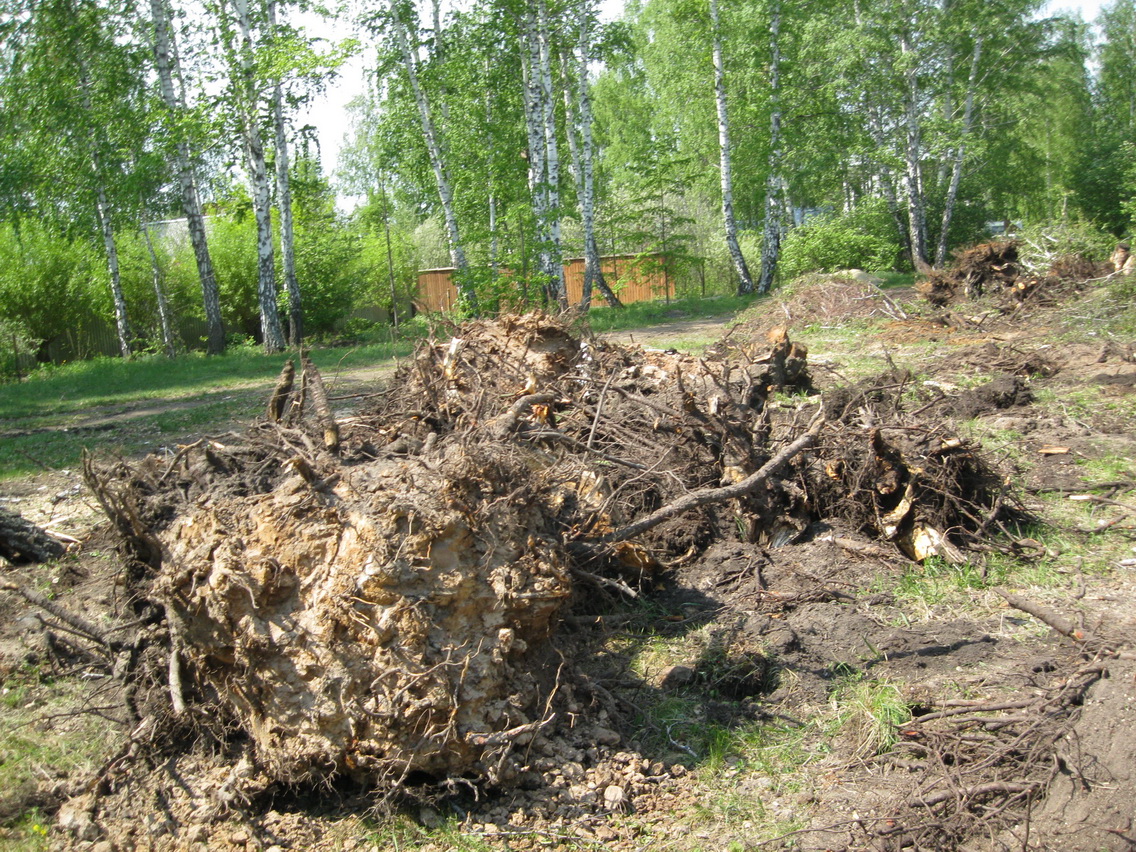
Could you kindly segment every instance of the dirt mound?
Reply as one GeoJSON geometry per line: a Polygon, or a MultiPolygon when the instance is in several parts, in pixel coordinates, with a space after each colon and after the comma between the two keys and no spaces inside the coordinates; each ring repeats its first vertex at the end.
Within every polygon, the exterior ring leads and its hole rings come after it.
{"type": "Polygon", "coordinates": [[[877,317],[904,318],[906,314],[896,300],[878,286],[878,280],[864,274],[865,273],[810,274],[797,279],[787,288],[780,290],[745,313],[725,341],[725,345],[746,345],[753,342],[764,342],[772,330],[779,328],[800,328],[814,324],[837,325],[851,320],[877,317]]]}

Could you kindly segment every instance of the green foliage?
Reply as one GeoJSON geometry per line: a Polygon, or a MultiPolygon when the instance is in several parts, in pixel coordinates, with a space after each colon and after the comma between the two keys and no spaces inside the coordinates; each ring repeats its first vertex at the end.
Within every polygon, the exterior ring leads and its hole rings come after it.
{"type": "Polygon", "coordinates": [[[319,337],[330,334],[355,305],[356,291],[366,291],[360,284],[359,240],[336,222],[321,221],[309,222],[300,221],[296,226],[296,275],[302,292],[305,334],[319,337]]]}
{"type": "Polygon", "coordinates": [[[858,268],[869,270],[892,269],[897,262],[900,248],[886,210],[880,202],[867,202],[848,213],[831,215],[808,223],[789,232],[782,244],[781,273],[787,281],[808,272],[832,272],[843,269],[858,268]]]}
{"type": "Polygon", "coordinates": [[[1044,272],[1054,259],[1067,255],[1078,255],[1094,261],[1102,261],[1108,258],[1115,242],[1111,235],[1092,223],[1081,219],[1066,218],[1058,220],[1034,222],[1020,230],[1017,235],[1021,243],[1019,254],[1021,262],[1029,269],[1044,272]]]}
{"type": "Polygon", "coordinates": [[[0,223],[0,319],[9,334],[15,333],[25,342],[48,342],[65,337],[84,325],[92,315],[107,316],[110,308],[103,267],[93,247],[82,240],[70,239],[31,219],[18,228],[0,223]]]}

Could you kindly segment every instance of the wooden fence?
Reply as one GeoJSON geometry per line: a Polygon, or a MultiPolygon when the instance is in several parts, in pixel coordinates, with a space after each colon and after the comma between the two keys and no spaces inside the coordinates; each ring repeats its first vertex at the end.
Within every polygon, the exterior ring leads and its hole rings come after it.
{"type": "MultiPolygon", "coordinates": [[[[642,255],[624,254],[601,257],[601,265],[606,281],[624,303],[631,303],[672,297],[674,290],[674,282],[665,256],[660,254],[642,255]]],[[[419,309],[429,311],[447,311],[453,309],[457,301],[457,290],[452,280],[453,268],[421,270],[418,274],[418,293],[415,302],[419,309]]],[[[573,305],[581,301],[584,279],[584,258],[570,258],[563,265],[569,300],[573,305]]],[[[594,290],[592,300],[593,305],[605,304],[602,296],[594,290]]],[[[511,274],[509,270],[501,270],[502,276],[511,274]]]]}

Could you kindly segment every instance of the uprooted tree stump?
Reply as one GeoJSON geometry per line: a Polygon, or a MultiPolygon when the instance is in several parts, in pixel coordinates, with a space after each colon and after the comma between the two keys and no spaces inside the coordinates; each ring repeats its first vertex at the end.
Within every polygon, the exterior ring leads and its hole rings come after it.
{"type": "MultiPolygon", "coordinates": [[[[712,361],[578,340],[558,319],[528,315],[465,324],[444,342],[425,342],[366,412],[335,424],[317,372],[306,363],[298,386],[286,368],[264,420],[245,434],[203,439],[166,458],[152,456],[138,464],[87,462],[87,478],[134,560],[135,592],[165,608],[170,638],[170,688],[175,709],[222,704],[253,740],[257,762],[272,779],[293,783],[345,774],[381,784],[415,776],[499,781],[512,775],[511,749],[554,721],[560,661],[549,639],[579,584],[632,596],[641,580],[725,537],[773,543],[805,534],[821,507],[835,505],[834,487],[874,489],[878,539],[897,540],[885,515],[910,534],[921,496],[939,493],[873,429],[862,429],[830,407],[831,427],[816,403],[795,407],[770,405],[771,393],[788,380],[807,386],[804,351],[780,334],[769,346],[735,347],[712,361]],[[855,446],[856,459],[836,472],[834,454],[855,446]],[[816,459],[804,452],[818,440],[825,444],[816,459]]],[[[962,499],[936,508],[943,537],[966,525],[947,512],[973,506],[962,499]]],[[[928,442],[928,454],[944,454],[943,443],[928,442]]],[[[999,511],[992,493],[985,508],[991,517],[999,511]]]]}
{"type": "Polygon", "coordinates": [[[13,564],[26,564],[47,562],[63,554],[66,548],[60,541],[44,530],[28,521],[18,514],[0,507],[0,557],[13,564]]]}

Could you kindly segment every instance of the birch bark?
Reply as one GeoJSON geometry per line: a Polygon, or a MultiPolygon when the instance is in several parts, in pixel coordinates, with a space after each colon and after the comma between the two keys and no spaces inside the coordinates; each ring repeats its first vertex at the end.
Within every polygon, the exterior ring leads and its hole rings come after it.
{"type": "Polygon", "coordinates": [[[235,91],[239,118],[245,145],[246,160],[257,228],[258,278],[258,295],[263,348],[268,352],[282,351],[286,345],[279,316],[275,279],[275,265],[272,229],[270,188],[263,142],[258,121],[258,100],[252,60],[252,39],[248,0],[232,0],[240,41],[236,49],[227,38],[230,51],[234,54],[235,91]]]}
{"type": "Polygon", "coordinates": [[[713,58],[720,158],[720,176],[725,237],[727,248],[739,279],[738,294],[745,294],[754,292],[754,283],[737,239],[737,229],[734,213],[729,128],[718,1],[709,0],[713,45],[712,54],[713,58]]]}
{"type": "Polygon", "coordinates": [[[104,174],[95,130],[91,123],[93,111],[87,67],[84,58],[80,56],[78,60],[80,71],[80,83],[83,108],[88,118],[87,125],[90,164],[96,185],[96,216],[105,250],[113,304],[117,339],[121,356],[128,359],[131,355],[131,332],[127,316],[127,310],[122,287],[120,267],[113,226],[111,210],[106,190],[104,174]]]}
{"type": "Polygon", "coordinates": [[[550,272],[550,259],[549,206],[546,146],[544,140],[543,107],[542,103],[543,89],[539,79],[540,67],[538,38],[532,10],[526,7],[521,13],[518,22],[522,76],[522,88],[527,140],[528,181],[534,216],[538,275],[542,278],[541,287],[548,301],[558,300],[553,276],[550,272]]]}
{"type": "Polygon", "coordinates": [[[467,310],[476,313],[477,307],[476,293],[468,277],[468,263],[464,250],[454,204],[452,185],[428,97],[420,82],[417,71],[417,59],[412,49],[406,24],[402,19],[396,0],[391,1],[391,20],[397,45],[402,57],[419,114],[421,126],[442,207],[450,254],[460,297],[467,310]]]}
{"type": "Polygon", "coordinates": [[[551,280],[555,299],[562,310],[569,307],[566,284],[563,268],[560,233],[561,229],[561,210],[559,189],[560,175],[560,164],[555,119],[555,108],[551,64],[551,32],[546,0],[537,0],[537,33],[541,108],[544,152],[546,161],[547,199],[546,215],[548,219],[547,230],[549,241],[546,251],[541,253],[546,263],[546,274],[551,280]]]}
{"type": "Polygon", "coordinates": [[[974,104],[983,44],[983,37],[976,33],[966,91],[961,138],[955,150],[950,181],[944,206],[944,211],[935,258],[935,266],[942,266],[947,254],[949,230],[958,194],[968,138],[973,124],[974,104]]]}
{"type": "Polygon", "coordinates": [[[780,42],[781,0],[773,0],[770,21],[770,43],[771,53],[769,77],[770,81],[770,148],[766,186],[765,211],[760,275],[756,291],[763,294],[771,290],[779,256],[781,230],[780,229],[778,196],[781,184],[781,131],[780,42]]]}
{"type": "MultiPolygon", "coordinates": [[[[303,317],[302,296],[296,275],[294,226],[290,186],[290,161],[281,82],[277,78],[273,91],[273,118],[276,154],[275,158],[277,195],[277,204],[280,216],[281,248],[284,276],[289,307],[288,343],[294,347],[301,347],[303,339],[303,317]]],[[[275,39],[278,30],[275,0],[267,0],[266,7],[270,31],[275,39]]]]}
{"type": "Polygon", "coordinates": [[[176,355],[176,343],[172,330],[168,302],[165,293],[162,270],[153,243],[148,226],[143,222],[141,228],[151,262],[152,274],[152,281],[155,292],[157,303],[164,350],[167,357],[173,359],[176,355]]]}
{"type": "MultiPolygon", "coordinates": [[[[206,352],[211,355],[223,353],[225,346],[224,329],[221,316],[219,291],[209,251],[200,201],[188,146],[183,135],[178,133],[176,147],[176,160],[182,203],[200,281],[207,326],[206,352]]],[[[165,0],[149,0],[153,25],[155,62],[162,98],[171,116],[180,117],[185,111],[185,102],[174,89],[174,75],[180,72],[165,0]]]]}
{"type": "Polygon", "coordinates": [[[907,201],[912,260],[917,270],[924,271],[929,267],[927,245],[927,229],[922,180],[922,145],[918,97],[918,66],[911,34],[905,30],[900,36],[900,46],[905,65],[904,72],[905,183],[907,201]]]}

